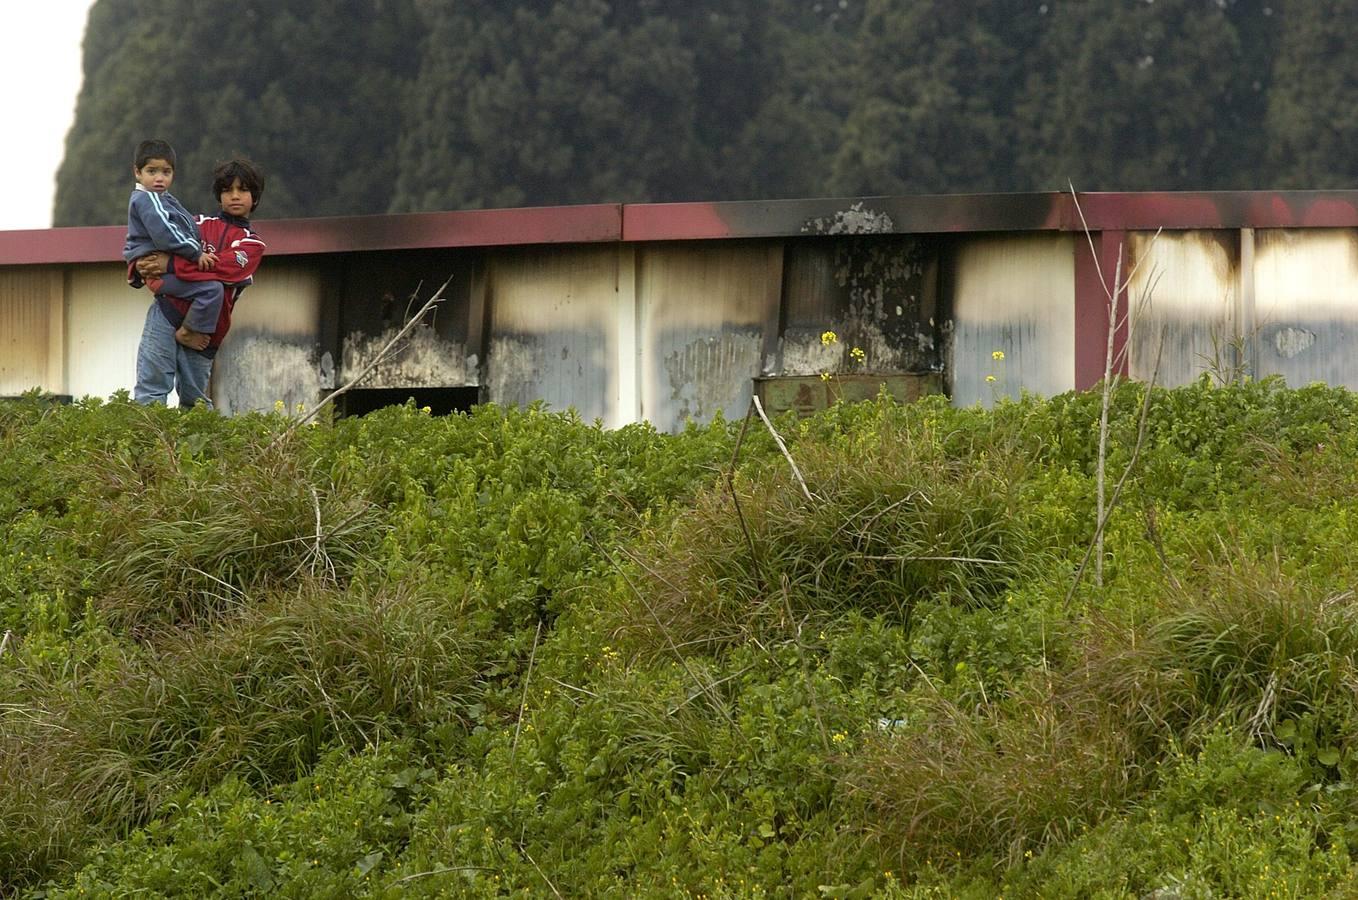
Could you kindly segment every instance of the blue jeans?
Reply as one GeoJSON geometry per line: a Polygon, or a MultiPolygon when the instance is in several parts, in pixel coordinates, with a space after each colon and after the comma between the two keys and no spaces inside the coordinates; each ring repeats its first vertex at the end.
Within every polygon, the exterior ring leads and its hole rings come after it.
{"type": "Polygon", "coordinates": [[[133,396],[137,402],[146,404],[155,403],[165,404],[172,389],[177,391],[181,407],[192,407],[199,399],[212,407],[207,391],[213,360],[178,343],[174,338],[175,330],[154,300],[148,311],[138,349],[136,365],[136,383],[133,396]]]}

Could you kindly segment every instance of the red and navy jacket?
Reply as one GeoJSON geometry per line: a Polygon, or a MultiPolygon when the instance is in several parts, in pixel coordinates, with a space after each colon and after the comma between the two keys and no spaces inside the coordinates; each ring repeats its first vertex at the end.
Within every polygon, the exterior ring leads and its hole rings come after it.
{"type": "MultiPolygon", "coordinates": [[[[242,291],[253,282],[253,275],[267,247],[258,234],[252,231],[248,220],[222,212],[215,217],[199,216],[197,222],[205,251],[216,253],[217,264],[209,270],[200,270],[194,262],[179,256],[171,256],[172,274],[185,281],[222,281],[224,290],[223,303],[216,327],[203,354],[213,357],[230,327],[233,308],[242,291]]],[[[157,294],[156,301],[171,325],[177,328],[182,324],[190,306],[190,301],[160,294],[160,279],[154,279],[146,285],[157,294]]]]}

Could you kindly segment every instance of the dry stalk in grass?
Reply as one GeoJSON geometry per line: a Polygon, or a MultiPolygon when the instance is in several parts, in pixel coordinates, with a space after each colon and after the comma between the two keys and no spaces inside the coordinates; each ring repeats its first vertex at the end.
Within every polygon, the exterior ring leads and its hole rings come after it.
{"type": "MultiPolygon", "coordinates": [[[[1125,280],[1122,276],[1123,250],[1119,245],[1113,281],[1110,285],[1104,274],[1089,226],[1072,183],[1068,182],[1073,202],[1079,215],[1099,280],[1108,302],[1108,325],[1102,393],[1096,477],[1096,519],[1098,523],[1094,540],[1095,582],[1101,588],[1103,584],[1104,528],[1112,504],[1106,504],[1106,462],[1111,398],[1118,379],[1117,373],[1128,353],[1128,346],[1124,345],[1115,357],[1114,349],[1118,330],[1131,322],[1131,309],[1119,317],[1119,299],[1131,284],[1141,264],[1151,254],[1147,253],[1134,263],[1125,280]]],[[[1139,304],[1138,314],[1148,307],[1159,276],[1154,276],[1149,287],[1144,291],[1139,304]]],[[[1157,356],[1155,373],[1147,387],[1147,403],[1158,372],[1164,337],[1162,328],[1157,356]]],[[[1151,242],[1152,249],[1162,230],[1158,228],[1151,242]]],[[[1082,576],[1085,563],[1081,564],[1075,583],[1082,576]]],[[[1130,467],[1121,478],[1125,482],[1130,467]]],[[[1141,428],[1144,429],[1144,410],[1141,428]]],[[[1138,439],[1137,452],[1141,448],[1138,439]]]]}
{"type": "Polygon", "coordinates": [[[772,436],[780,451],[787,461],[807,500],[812,502],[814,498],[807,486],[805,480],[782,439],[768,418],[757,395],[752,395],[752,405],[772,436]]]}
{"type": "Polygon", "coordinates": [[[418,324],[423,321],[425,315],[444,299],[443,294],[455,276],[450,276],[434,294],[379,351],[364,369],[343,386],[333,391],[301,416],[294,421],[269,444],[267,449],[271,449],[285,440],[301,426],[312,420],[320,411],[363,381],[392,351],[395,346],[418,324]]]}
{"type": "MultiPolygon", "coordinates": [[[[679,650],[668,628],[640,589],[624,569],[601,544],[595,542],[596,547],[604,558],[621,575],[628,586],[645,608],[659,629],[669,649],[693,682],[706,694],[727,721],[733,733],[740,735],[740,731],[725,703],[717,693],[711,684],[706,681],[689,665],[688,661],[679,650]]],[[[621,552],[635,563],[641,566],[660,581],[659,574],[622,546],[621,552]]]]}
{"type": "Polygon", "coordinates": [[[1162,326],[1157,352],[1156,361],[1151,380],[1146,386],[1139,418],[1137,438],[1131,456],[1123,473],[1115,487],[1107,508],[1101,512],[1096,523],[1095,537],[1088,548],[1077,571],[1063,603],[1063,608],[1068,608],[1073,596],[1079,585],[1091,556],[1098,547],[1101,553],[1103,535],[1108,520],[1119,499],[1123,488],[1135,466],[1144,443],[1152,393],[1158,375],[1166,328],[1162,326]]]}
{"type": "Polygon", "coordinates": [[[734,447],[731,462],[725,474],[725,483],[734,506],[738,521],[750,553],[753,568],[761,584],[766,583],[758,553],[747,523],[734,482],[734,476],[738,463],[740,453],[754,407],[753,399],[742,422],[742,427],[734,447]]]}
{"type": "MultiPolygon", "coordinates": [[[[1118,322],[1118,305],[1121,291],[1116,289],[1109,293],[1109,312],[1104,375],[1102,389],[1096,481],[1096,496],[1097,520],[1102,523],[1105,513],[1105,477],[1110,404],[1116,378],[1113,367],[1115,338],[1118,322]]],[[[1101,529],[1096,533],[1095,568],[1095,583],[1101,588],[1103,584],[1103,535],[1101,529]]],[[[1121,286],[1122,248],[1119,246],[1113,285],[1121,286]]]]}
{"type": "Polygon", "coordinates": [[[541,636],[543,623],[539,618],[524,680],[521,702],[517,719],[514,737],[511,748],[510,761],[511,772],[513,770],[527,702],[528,692],[535,661],[536,653],[541,636]]]}

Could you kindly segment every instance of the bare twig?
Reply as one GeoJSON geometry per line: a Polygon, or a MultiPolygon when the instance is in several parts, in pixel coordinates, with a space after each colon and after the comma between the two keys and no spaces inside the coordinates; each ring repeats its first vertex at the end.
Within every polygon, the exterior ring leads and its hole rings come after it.
{"type": "Polygon", "coordinates": [[[10,630],[6,630],[0,640],[0,657],[2,657],[12,636],[12,632],[10,630]]]}
{"type": "Polygon", "coordinates": [[[1183,593],[1183,586],[1173,571],[1159,533],[1154,506],[1143,502],[1143,509],[1146,525],[1146,533],[1156,552],[1164,572],[1174,589],[1178,592],[1183,593]]]}
{"type": "Polygon", "coordinates": [[[300,417],[294,421],[269,444],[270,449],[285,440],[301,426],[313,419],[320,411],[361,382],[385,359],[395,345],[401,341],[412,329],[422,322],[426,313],[444,299],[443,294],[455,276],[451,276],[439,289],[405,324],[379,351],[362,371],[343,386],[333,391],[300,417]]]}
{"type": "Polygon", "coordinates": [[[597,699],[599,695],[596,693],[585,688],[570,684],[550,676],[546,676],[548,680],[562,687],[597,699]]]}
{"type": "MultiPolygon", "coordinates": [[[[680,703],[669,710],[668,715],[673,716],[682,709],[705,692],[699,690],[691,693],[680,703]]],[[[752,669],[754,665],[748,665],[729,675],[715,681],[711,682],[711,686],[716,686],[735,679],[752,669]]]]}
{"type": "Polygon", "coordinates": [[[562,895],[543,870],[532,857],[527,848],[521,845],[519,848],[520,852],[524,855],[533,866],[551,890],[554,896],[562,899],[562,895]]]}
{"type": "Polygon", "coordinates": [[[1155,365],[1150,382],[1146,386],[1139,419],[1137,439],[1127,466],[1115,487],[1106,509],[1097,521],[1095,539],[1090,543],[1064,600],[1063,607],[1068,608],[1081,580],[1097,542],[1101,540],[1106,524],[1120,497],[1123,488],[1135,466],[1144,443],[1152,394],[1158,376],[1163,348],[1166,328],[1162,326],[1157,352],[1155,365]]]}
{"type": "Polygon", "coordinates": [[[914,561],[938,561],[957,562],[984,565],[1010,565],[1006,561],[1000,560],[953,556],[925,555],[899,555],[895,554],[877,555],[859,554],[854,558],[873,561],[891,561],[895,562],[914,561]]]}
{"type": "Polygon", "coordinates": [[[743,443],[754,407],[754,399],[752,398],[735,445],[733,449],[732,460],[725,474],[725,481],[735,509],[738,521],[750,553],[752,564],[761,585],[765,582],[758,553],[741,506],[734,482],[734,477],[743,443]]]}
{"type": "Polygon", "coordinates": [[[801,487],[807,500],[811,502],[814,498],[784,442],[764,412],[762,405],[757,395],[752,395],[752,404],[761,419],[774,439],[778,447],[788,462],[794,475],[801,487]]]}
{"type": "MultiPolygon", "coordinates": [[[[1121,292],[1116,289],[1109,293],[1109,311],[1105,366],[1103,381],[1096,479],[1097,503],[1097,519],[1103,521],[1105,506],[1105,477],[1110,404],[1116,378],[1113,368],[1115,339],[1118,322],[1118,299],[1121,292]]],[[[1101,588],[1103,583],[1103,536],[1100,530],[1096,536],[1095,563],[1095,583],[1101,588]]],[[[1113,285],[1120,285],[1122,264],[1122,250],[1119,246],[1113,285]]]]}
{"type": "Polygon", "coordinates": [[[470,871],[476,871],[497,872],[498,870],[491,867],[479,866],[469,866],[460,866],[444,867],[432,870],[411,874],[394,880],[392,884],[398,884],[425,877],[453,872],[470,871]]]}
{"type": "MultiPolygon", "coordinates": [[[[727,721],[734,733],[741,733],[725,704],[709,683],[699,676],[676,646],[668,628],[643,593],[629,576],[624,568],[617,563],[603,546],[596,542],[596,546],[604,557],[623,578],[625,582],[645,608],[659,629],[667,645],[681,666],[697,686],[712,700],[714,705],[727,721]]],[[[620,548],[622,553],[648,571],[652,571],[645,563],[628,552],[627,548],[620,548]]]]}
{"type": "Polygon", "coordinates": [[[512,771],[516,754],[526,706],[529,687],[534,665],[536,652],[542,631],[542,621],[538,620],[537,627],[525,676],[521,700],[514,738],[511,748],[510,764],[512,771]]]}

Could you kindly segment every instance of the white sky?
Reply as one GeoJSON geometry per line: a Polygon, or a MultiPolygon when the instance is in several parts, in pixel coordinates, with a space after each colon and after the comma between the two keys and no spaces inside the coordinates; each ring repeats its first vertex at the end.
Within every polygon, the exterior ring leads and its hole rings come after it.
{"type": "Polygon", "coordinates": [[[50,227],[57,169],[63,156],[65,137],[73,120],[75,103],[81,80],[81,44],[90,0],[0,0],[0,83],[6,86],[0,97],[0,120],[5,134],[0,138],[0,172],[4,172],[5,186],[0,193],[0,230],[50,227]]]}

